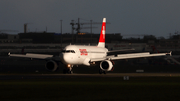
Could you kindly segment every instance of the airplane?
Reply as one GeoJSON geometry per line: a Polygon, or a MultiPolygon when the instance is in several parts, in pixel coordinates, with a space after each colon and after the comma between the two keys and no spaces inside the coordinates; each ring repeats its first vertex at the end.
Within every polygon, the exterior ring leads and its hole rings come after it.
{"type": "Polygon", "coordinates": [[[38,54],[26,53],[25,55],[19,54],[10,54],[10,52],[9,51],[8,55],[14,57],[18,57],[33,58],[47,60],[47,62],[45,66],[47,70],[52,71],[56,71],[59,63],[62,63],[66,65],[66,69],[63,70],[64,73],[68,73],[70,74],[74,72],[72,70],[73,66],[83,65],[90,66],[94,64],[101,63],[99,64],[100,66],[99,73],[102,74],[102,73],[106,74],[106,72],[111,71],[113,70],[114,62],[112,61],[116,60],[125,59],[138,58],[147,57],[160,56],[164,56],[168,54],[171,55],[171,51],[170,53],[157,53],[151,54],[150,52],[136,53],[130,53],[120,54],[108,55],[109,53],[125,51],[132,50],[134,49],[126,49],[122,50],[108,51],[107,47],[106,49],[105,46],[105,41],[106,23],[106,18],[103,18],[102,26],[100,35],[99,42],[97,46],[93,46],[75,45],[69,45],[65,47],[62,51],[59,56],[48,55],[44,54],[38,54]]]}

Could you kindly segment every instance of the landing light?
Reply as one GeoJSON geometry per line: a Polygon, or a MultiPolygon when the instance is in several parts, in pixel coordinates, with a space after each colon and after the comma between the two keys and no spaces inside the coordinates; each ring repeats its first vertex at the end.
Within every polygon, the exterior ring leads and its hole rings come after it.
{"type": "Polygon", "coordinates": [[[66,66],[69,68],[72,66],[69,64],[66,66]]]}

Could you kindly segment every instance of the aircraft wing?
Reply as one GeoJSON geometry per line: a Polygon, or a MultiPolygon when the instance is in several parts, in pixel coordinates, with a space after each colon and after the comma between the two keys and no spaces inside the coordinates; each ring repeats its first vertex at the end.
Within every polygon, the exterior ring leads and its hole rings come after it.
{"type": "Polygon", "coordinates": [[[156,53],[152,54],[148,52],[143,52],[145,53],[137,53],[123,54],[114,55],[108,56],[104,58],[99,59],[101,58],[97,59],[91,59],[91,62],[101,61],[106,60],[114,60],[127,59],[138,58],[147,57],[162,56],[166,56],[167,54],[171,55],[171,51],[170,53],[156,53]]]}
{"type": "Polygon", "coordinates": [[[42,59],[46,59],[54,57],[53,56],[53,55],[39,54],[26,53],[25,55],[21,54],[12,54],[8,53],[8,55],[14,57],[18,57],[31,58],[42,59]]]}

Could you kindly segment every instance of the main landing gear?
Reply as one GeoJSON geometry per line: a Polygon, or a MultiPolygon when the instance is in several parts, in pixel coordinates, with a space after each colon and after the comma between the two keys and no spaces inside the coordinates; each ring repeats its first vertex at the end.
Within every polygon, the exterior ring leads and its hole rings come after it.
{"type": "Polygon", "coordinates": [[[72,72],[73,65],[68,64],[64,70],[63,68],[63,73],[66,74],[73,74],[73,70],[72,72]]]}
{"type": "Polygon", "coordinates": [[[101,69],[99,69],[99,74],[103,74],[101,73],[106,74],[106,71],[104,71],[101,69]]]}

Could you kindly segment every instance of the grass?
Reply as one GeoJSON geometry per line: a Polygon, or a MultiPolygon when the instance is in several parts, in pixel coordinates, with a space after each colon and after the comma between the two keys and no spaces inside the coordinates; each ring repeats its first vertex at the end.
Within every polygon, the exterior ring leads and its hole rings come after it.
{"type": "Polygon", "coordinates": [[[83,100],[90,101],[104,101],[104,100],[108,101],[133,100],[146,101],[150,101],[175,100],[180,100],[179,94],[180,88],[180,77],[130,77],[130,80],[126,81],[123,80],[123,78],[100,77],[94,78],[89,77],[83,78],[84,77],[76,78],[78,77],[74,78],[70,77],[69,78],[51,79],[31,79],[9,80],[1,80],[0,83],[0,100],[3,101],[15,100],[22,101],[27,100],[25,101],[40,100],[46,101],[53,100],[70,101],[74,100],[85,101],[83,100]]]}

